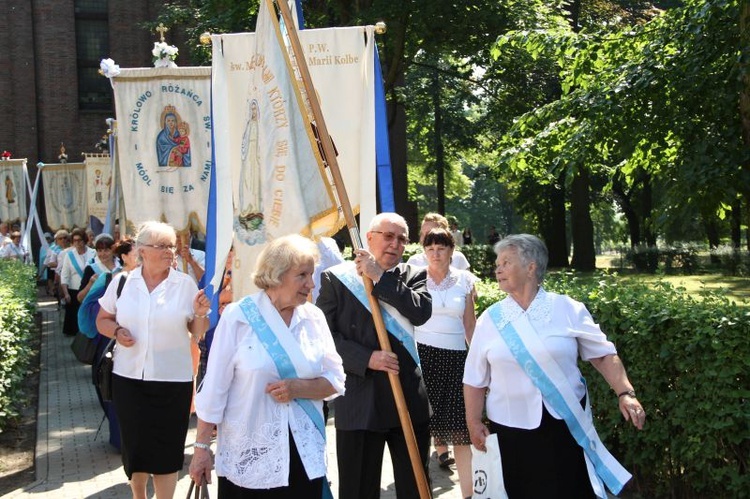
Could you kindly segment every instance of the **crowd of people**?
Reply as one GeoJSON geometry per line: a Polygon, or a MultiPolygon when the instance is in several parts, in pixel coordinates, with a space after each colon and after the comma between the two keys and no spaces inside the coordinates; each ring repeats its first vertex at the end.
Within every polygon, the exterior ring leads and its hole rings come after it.
{"type": "MultiPolygon", "coordinates": [[[[113,401],[98,399],[109,422],[110,443],[119,450],[134,499],[144,498],[151,478],[157,499],[172,498],[182,465],[191,412],[197,415],[197,432],[188,473],[196,483],[210,482],[215,474],[220,498],[332,497],[326,474],[326,419],[334,413],[339,499],[379,498],[384,449],[389,447],[397,498],[423,498],[420,479],[428,480],[431,445],[441,468],[456,467],[462,497],[473,497],[472,448],[486,452],[488,438],[496,438],[502,457],[501,473],[508,498],[562,498],[606,497],[604,487],[621,486],[630,477],[597,439],[588,396],[577,362],[589,361],[612,388],[623,417],[642,430],[646,417],[616,349],[581,302],[543,289],[548,253],[543,241],[529,234],[493,235],[497,284],[507,296],[475,317],[476,278],[459,247],[472,242],[472,235],[436,212],[425,215],[420,228],[420,252],[402,261],[410,230],[404,218],[395,213],[380,213],[366,230],[366,248],[355,249],[352,261],[345,261],[332,238],[316,242],[296,234],[275,239],[262,250],[250,277],[259,291],[247,296],[232,296],[232,254],[221,280],[218,325],[210,326],[210,299],[199,286],[205,271],[205,254],[165,222],[144,222],[133,238],[63,229],[48,235],[48,248],[40,264],[65,310],[63,333],[72,336],[82,331],[97,342],[97,360],[114,340],[113,401]],[[394,382],[401,388],[402,399],[394,395],[394,382]],[[411,423],[404,429],[404,410],[411,423]]],[[[0,256],[17,251],[21,234],[0,223],[0,256]]]]}

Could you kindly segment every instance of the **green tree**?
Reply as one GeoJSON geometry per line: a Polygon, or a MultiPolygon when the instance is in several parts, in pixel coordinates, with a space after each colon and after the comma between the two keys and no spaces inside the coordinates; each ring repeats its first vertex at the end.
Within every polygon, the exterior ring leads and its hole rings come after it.
{"type": "Polygon", "coordinates": [[[552,58],[559,63],[562,91],[560,99],[522,116],[505,137],[502,160],[512,168],[560,171],[563,165],[585,165],[595,175],[605,175],[630,224],[631,243],[636,244],[645,236],[645,243],[655,244],[662,212],[668,207],[685,206],[718,216],[727,212],[747,181],[743,166],[746,162],[746,150],[737,138],[741,132],[737,103],[739,98],[739,55],[738,2],[728,0],[701,1],[690,0],[683,7],[671,10],[640,26],[608,33],[574,33],[569,30],[514,33],[499,40],[497,51],[524,49],[536,58],[552,58]]]}

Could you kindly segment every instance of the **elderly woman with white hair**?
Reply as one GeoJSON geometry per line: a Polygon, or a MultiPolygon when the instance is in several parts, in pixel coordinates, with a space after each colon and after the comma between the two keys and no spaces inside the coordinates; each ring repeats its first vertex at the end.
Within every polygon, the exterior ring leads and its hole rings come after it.
{"type": "Polygon", "coordinates": [[[631,475],[607,452],[594,429],[586,387],[577,364],[578,358],[590,362],[603,376],[613,390],[624,418],[641,430],[645,421],[645,414],[614,346],[607,338],[584,305],[566,296],[545,291],[541,285],[546,271],[548,256],[544,243],[533,235],[521,234],[506,237],[494,246],[497,256],[496,276],[500,289],[509,295],[487,309],[478,320],[466,362],[464,376],[466,419],[472,443],[478,450],[486,450],[485,441],[492,433],[497,435],[501,455],[504,483],[509,498],[582,498],[605,497],[604,484],[617,494],[631,475]],[[489,428],[482,422],[485,405],[489,428]]]}
{"type": "Polygon", "coordinates": [[[273,240],[259,255],[253,279],[260,291],[226,307],[217,327],[205,376],[196,398],[196,411],[199,418],[190,475],[197,484],[211,480],[210,440],[214,425],[218,426],[216,464],[219,498],[284,498],[291,497],[320,498],[326,485],[325,425],[322,409],[324,400],[330,400],[344,393],[345,377],[341,358],[337,352],[323,312],[306,300],[313,287],[313,272],[318,253],[315,243],[301,236],[291,235],[273,240]]]}
{"type": "Polygon", "coordinates": [[[173,498],[179,472],[183,467],[185,441],[188,429],[193,388],[193,370],[191,354],[191,341],[197,342],[209,327],[209,300],[190,277],[172,268],[175,251],[176,234],[172,226],[152,220],[141,225],[135,240],[135,249],[141,265],[127,274],[121,273],[113,278],[104,295],[99,301],[100,309],[96,323],[99,334],[116,339],[112,385],[115,410],[120,425],[122,461],[134,499],[145,499],[148,479],[152,476],[157,499],[173,498]]]}

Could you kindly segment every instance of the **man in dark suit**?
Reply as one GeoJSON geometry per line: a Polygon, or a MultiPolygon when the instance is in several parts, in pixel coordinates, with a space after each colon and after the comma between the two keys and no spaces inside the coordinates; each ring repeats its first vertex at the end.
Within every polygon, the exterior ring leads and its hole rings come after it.
{"type": "Polygon", "coordinates": [[[379,497],[383,452],[387,442],[391,455],[398,499],[420,498],[387,373],[398,373],[414,430],[421,459],[426,473],[429,455],[429,425],[430,410],[420,368],[417,363],[413,326],[423,324],[430,318],[432,311],[431,298],[426,286],[426,271],[403,263],[401,259],[408,236],[408,228],[403,217],[394,213],[381,213],[374,218],[366,235],[369,249],[356,251],[355,261],[340,264],[323,273],[320,293],[317,304],[325,314],[347,375],[345,396],[337,398],[334,405],[339,483],[339,499],[371,499],[379,497]],[[363,273],[374,282],[373,295],[379,300],[390,339],[392,352],[381,351],[361,280],[363,273]]]}

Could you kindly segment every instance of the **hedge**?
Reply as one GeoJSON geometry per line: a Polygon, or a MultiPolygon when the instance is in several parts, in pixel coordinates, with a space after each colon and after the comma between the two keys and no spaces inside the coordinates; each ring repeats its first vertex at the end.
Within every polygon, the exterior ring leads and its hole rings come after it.
{"type": "MultiPolygon", "coordinates": [[[[637,431],[621,417],[615,395],[599,373],[589,363],[583,363],[582,370],[588,382],[598,432],[610,450],[633,474],[634,478],[626,490],[642,497],[705,498],[750,498],[750,475],[748,469],[750,448],[750,306],[732,303],[719,292],[709,292],[694,298],[664,282],[647,286],[629,280],[625,282],[614,274],[598,273],[594,277],[578,276],[572,273],[553,273],[544,284],[547,290],[566,294],[584,303],[607,335],[616,345],[647,414],[647,421],[643,431],[637,431]]],[[[478,283],[478,314],[501,297],[496,283],[478,283]]]]}
{"type": "Polygon", "coordinates": [[[13,261],[0,259],[0,433],[19,416],[19,411],[26,402],[23,393],[23,382],[28,374],[33,353],[32,348],[32,334],[36,309],[36,280],[34,267],[13,261]]]}

